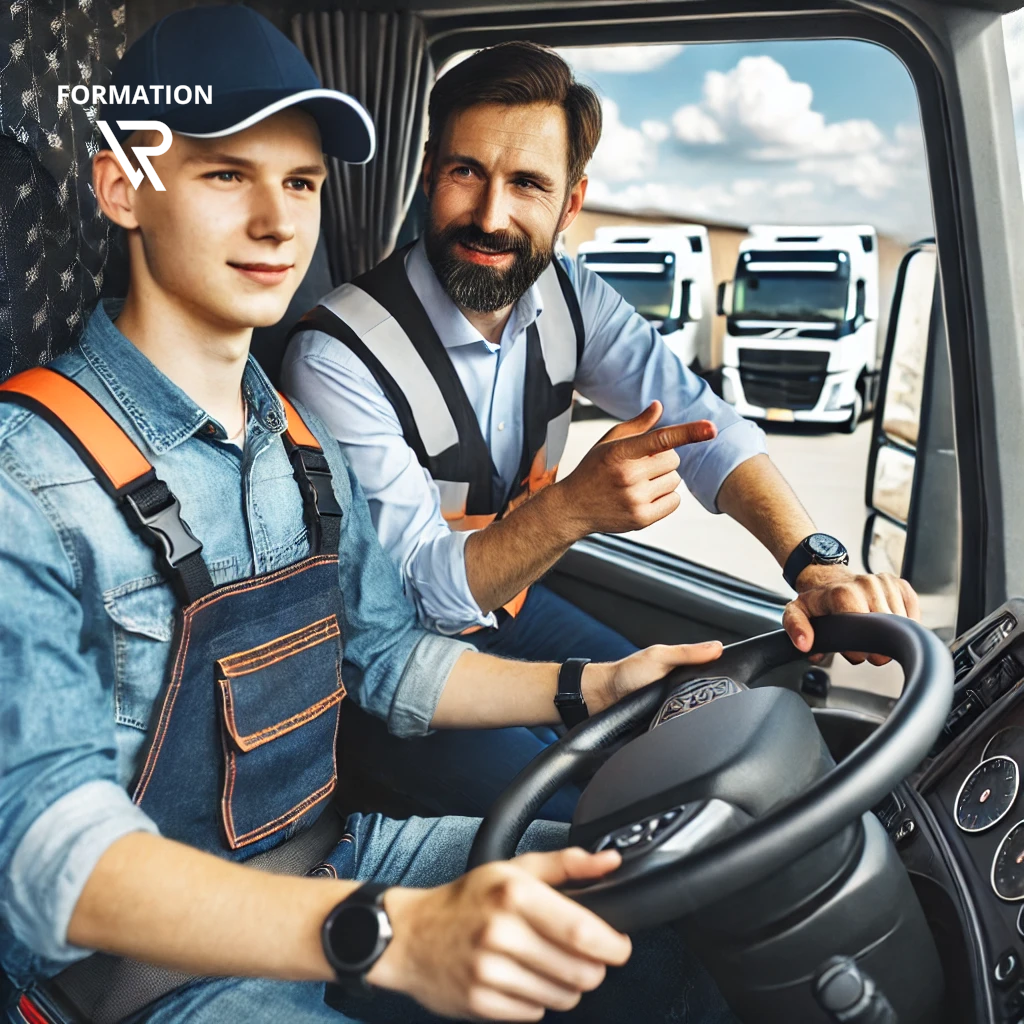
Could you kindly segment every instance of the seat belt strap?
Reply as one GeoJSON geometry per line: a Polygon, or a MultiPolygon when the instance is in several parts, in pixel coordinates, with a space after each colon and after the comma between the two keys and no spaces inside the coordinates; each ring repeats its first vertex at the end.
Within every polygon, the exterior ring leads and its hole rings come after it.
{"type": "Polygon", "coordinates": [[[309,536],[311,552],[318,554],[337,554],[340,541],[342,510],[333,491],[331,469],[320,444],[304,422],[291,402],[279,391],[279,397],[286,413],[287,425],[283,439],[303,501],[304,518],[309,536]]]}
{"type": "Polygon", "coordinates": [[[94,475],[98,483],[119,506],[129,523],[156,551],[158,566],[171,583],[180,601],[188,604],[213,590],[213,582],[201,555],[202,545],[181,515],[180,503],[164,482],[158,479],[151,463],[114,418],[81,385],[48,367],[37,367],[18,374],[0,385],[0,400],[12,401],[38,414],[64,438],[94,475]]]}

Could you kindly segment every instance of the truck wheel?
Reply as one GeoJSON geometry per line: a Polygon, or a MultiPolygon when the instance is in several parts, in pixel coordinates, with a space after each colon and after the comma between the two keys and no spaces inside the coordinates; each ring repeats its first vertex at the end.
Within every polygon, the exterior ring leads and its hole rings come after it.
{"type": "Polygon", "coordinates": [[[842,428],[845,433],[852,434],[855,432],[863,414],[864,405],[862,393],[859,388],[855,392],[855,399],[849,420],[844,423],[842,428]]]}

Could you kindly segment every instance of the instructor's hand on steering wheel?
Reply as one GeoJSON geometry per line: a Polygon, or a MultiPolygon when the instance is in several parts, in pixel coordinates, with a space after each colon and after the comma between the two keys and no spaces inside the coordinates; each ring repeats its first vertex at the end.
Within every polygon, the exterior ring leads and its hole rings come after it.
{"type": "Polygon", "coordinates": [[[603,710],[638,689],[663,678],[680,666],[699,665],[711,662],[720,657],[724,647],[718,640],[693,644],[667,645],[653,645],[616,662],[590,664],[585,667],[582,680],[582,691],[591,715],[603,710]]]}
{"type": "MultiPolygon", "coordinates": [[[[783,625],[795,646],[802,651],[810,650],[814,641],[814,633],[810,621],[812,617],[845,612],[859,613],[874,612],[891,613],[921,621],[919,598],[907,581],[888,573],[857,574],[844,566],[825,566],[813,565],[806,567],[797,580],[799,595],[787,605],[783,617],[783,625]]],[[[874,666],[886,665],[890,658],[847,651],[841,653],[854,665],[868,660],[874,666]]],[[[814,662],[821,661],[821,655],[810,658],[814,662]]]]}
{"type": "Polygon", "coordinates": [[[394,888],[385,893],[385,906],[394,928],[394,938],[367,977],[371,983],[405,992],[433,1012],[461,1019],[538,1021],[548,1009],[564,1011],[575,1007],[583,992],[598,988],[605,976],[606,966],[626,963],[631,953],[631,941],[590,911],[552,888],[568,881],[594,881],[618,867],[622,860],[615,850],[592,855],[578,847],[547,853],[532,853],[479,867],[451,883],[432,889],[394,888]]]}

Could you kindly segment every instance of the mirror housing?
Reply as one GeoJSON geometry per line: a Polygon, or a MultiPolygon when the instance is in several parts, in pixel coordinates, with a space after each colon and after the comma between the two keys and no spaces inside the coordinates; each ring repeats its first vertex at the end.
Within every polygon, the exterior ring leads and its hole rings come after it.
{"type": "Polygon", "coordinates": [[[891,572],[905,577],[921,595],[942,599],[931,604],[934,620],[948,626],[954,619],[959,560],[959,522],[955,497],[959,492],[955,453],[950,369],[934,243],[926,242],[913,247],[902,260],[897,276],[879,384],[879,399],[875,411],[865,499],[871,513],[865,525],[862,550],[864,564],[870,572],[891,572]]]}
{"type": "Polygon", "coordinates": [[[717,315],[724,316],[732,315],[732,281],[723,281],[718,284],[716,296],[716,309],[717,315]]]}
{"type": "Polygon", "coordinates": [[[694,280],[685,280],[682,286],[682,306],[681,319],[687,322],[699,322],[703,316],[703,306],[699,287],[694,280]]]}

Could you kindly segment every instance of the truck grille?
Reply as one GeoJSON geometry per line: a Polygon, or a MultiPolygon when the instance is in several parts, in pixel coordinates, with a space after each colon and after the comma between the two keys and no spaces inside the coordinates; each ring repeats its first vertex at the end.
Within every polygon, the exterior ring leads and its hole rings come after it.
{"type": "Polygon", "coordinates": [[[741,381],[746,399],[750,404],[767,408],[774,407],[802,410],[813,409],[817,404],[826,375],[829,353],[810,351],[740,349],[739,356],[741,381]]]}

